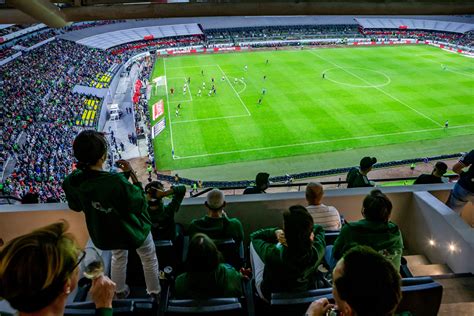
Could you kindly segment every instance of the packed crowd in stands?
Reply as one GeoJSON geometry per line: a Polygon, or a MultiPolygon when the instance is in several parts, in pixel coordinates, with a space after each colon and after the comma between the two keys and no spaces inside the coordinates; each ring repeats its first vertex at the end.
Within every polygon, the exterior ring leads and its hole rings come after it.
{"type": "Polygon", "coordinates": [[[136,53],[143,51],[153,50],[154,48],[158,48],[162,49],[167,48],[173,48],[189,46],[196,45],[202,45],[205,43],[201,35],[194,35],[193,36],[177,37],[172,37],[164,39],[151,40],[129,43],[118,46],[111,49],[111,53],[114,55],[121,54],[128,51],[133,51],[136,53]]]}
{"type": "Polygon", "coordinates": [[[318,26],[299,26],[254,28],[220,29],[205,30],[206,38],[208,44],[223,43],[230,41],[236,43],[244,41],[267,40],[292,40],[314,38],[325,38],[337,35],[340,36],[350,36],[357,35],[358,31],[357,26],[353,25],[322,25],[318,26]]]}
{"type": "Polygon", "coordinates": [[[27,37],[16,42],[15,44],[21,46],[26,47],[30,47],[35,45],[36,44],[53,37],[59,34],[59,31],[55,29],[48,29],[45,31],[38,32],[33,34],[35,35],[30,35],[27,37]]]}
{"type": "Polygon", "coordinates": [[[459,33],[441,32],[431,31],[413,30],[413,31],[394,29],[361,29],[361,34],[367,37],[374,38],[380,38],[380,37],[388,39],[391,38],[414,38],[420,40],[429,40],[446,42],[452,44],[459,44],[465,39],[466,35],[459,33]]]}
{"type": "MultiPolygon", "coordinates": [[[[61,124],[70,128],[80,119],[85,107],[84,102],[86,98],[100,100],[95,97],[76,94],[72,92],[73,87],[77,84],[90,82],[98,72],[106,70],[115,62],[120,62],[119,57],[112,57],[102,51],[87,48],[68,41],[56,40],[30,52],[2,67],[3,76],[2,83],[3,103],[9,105],[5,107],[5,123],[2,127],[2,134],[6,150],[11,155],[17,155],[22,153],[14,151],[20,130],[24,132],[27,140],[35,135],[36,131],[44,131],[44,124],[61,124]]],[[[75,133],[56,133],[58,144],[70,144],[75,133]]],[[[22,192],[14,178],[10,176],[9,190],[16,193],[22,192]]],[[[47,190],[37,188],[41,201],[46,201],[49,195],[47,190]]],[[[57,172],[63,176],[67,173],[62,170],[57,172]]],[[[61,191],[55,182],[56,190],[61,191]]],[[[49,149],[53,152],[57,146],[49,149]]],[[[29,170],[23,170],[27,175],[29,170]]],[[[45,155],[52,155],[51,151],[45,155]]],[[[28,168],[28,164],[22,168],[28,168]]],[[[44,173],[43,168],[39,172],[44,173]]]]}
{"type": "Polygon", "coordinates": [[[31,26],[29,25],[18,25],[14,24],[16,25],[12,25],[6,28],[0,29],[0,36],[2,36],[16,32],[21,30],[25,28],[31,26]]]}

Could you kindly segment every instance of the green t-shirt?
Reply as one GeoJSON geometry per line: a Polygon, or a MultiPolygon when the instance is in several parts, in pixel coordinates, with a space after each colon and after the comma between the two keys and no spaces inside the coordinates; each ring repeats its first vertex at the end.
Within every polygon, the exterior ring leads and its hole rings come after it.
{"type": "Polygon", "coordinates": [[[354,222],[348,222],[343,226],[339,235],[335,241],[332,254],[335,259],[338,260],[342,257],[345,252],[357,245],[364,245],[372,247],[376,251],[380,253],[393,263],[398,272],[400,266],[403,249],[403,241],[401,233],[397,225],[390,221],[386,223],[381,222],[369,221],[364,219],[354,222]]]}
{"type": "Polygon", "coordinates": [[[261,289],[265,297],[269,299],[272,292],[293,292],[310,290],[316,287],[317,268],[322,260],[325,250],[325,240],[324,229],[319,225],[313,225],[314,238],[312,246],[306,253],[295,254],[289,251],[288,247],[281,245],[278,241],[275,235],[275,231],[280,228],[268,228],[259,230],[251,234],[250,237],[253,247],[265,265],[261,289]]]}
{"type": "Polygon", "coordinates": [[[241,274],[228,264],[219,264],[218,268],[214,271],[201,273],[193,273],[187,272],[180,275],[176,278],[175,285],[175,294],[176,298],[182,298],[205,299],[215,297],[238,297],[242,296],[242,278],[241,274]]]}
{"type": "Polygon", "coordinates": [[[113,173],[102,171],[89,171],[76,170],[67,176],[62,185],[68,202],[69,208],[77,212],[84,211],[89,234],[95,246],[102,250],[125,249],[135,249],[141,246],[150,232],[151,222],[147,209],[147,201],[140,182],[134,185],[129,182],[123,173],[113,173]]]}

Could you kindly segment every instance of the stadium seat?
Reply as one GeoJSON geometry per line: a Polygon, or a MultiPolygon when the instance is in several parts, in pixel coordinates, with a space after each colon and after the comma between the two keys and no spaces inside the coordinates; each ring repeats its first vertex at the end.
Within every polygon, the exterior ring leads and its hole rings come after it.
{"type": "Polygon", "coordinates": [[[332,300],[332,288],[327,288],[310,290],[302,292],[291,292],[271,293],[270,308],[269,314],[273,315],[304,315],[306,310],[311,303],[315,300],[324,297],[332,300]]]}
{"type": "Polygon", "coordinates": [[[231,238],[227,239],[213,239],[214,242],[219,250],[222,254],[224,258],[226,263],[228,263],[238,270],[244,266],[245,259],[243,242],[242,241],[238,244],[231,238]]]}
{"type": "MultiPolygon", "coordinates": [[[[113,308],[113,316],[126,316],[130,315],[137,316],[141,316],[157,314],[156,307],[151,300],[147,299],[127,299],[125,300],[114,300],[112,304],[113,308]]],[[[64,315],[69,316],[95,315],[95,304],[90,301],[86,302],[74,303],[66,305],[64,315]]]]}
{"type": "MultiPolygon", "coordinates": [[[[226,263],[228,263],[238,270],[244,266],[245,260],[244,247],[242,241],[238,246],[233,238],[229,238],[225,239],[212,239],[216,245],[218,249],[222,254],[226,263]]],[[[190,238],[189,236],[184,236],[183,257],[183,262],[186,261],[190,238]]]]}
{"type": "Polygon", "coordinates": [[[339,235],[340,231],[325,231],[325,239],[326,245],[333,245],[335,241],[339,235]]]}
{"type": "Polygon", "coordinates": [[[442,285],[434,281],[428,277],[424,277],[420,278],[411,278],[403,279],[402,284],[402,300],[397,309],[397,313],[405,312],[409,312],[413,315],[422,316],[432,316],[437,315],[440,307],[443,291],[442,285]]]}
{"type": "Polygon", "coordinates": [[[198,315],[202,316],[207,315],[224,315],[228,316],[237,315],[245,315],[243,307],[238,298],[211,298],[213,299],[201,300],[186,299],[184,300],[175,300],[173,299],[169,300],[166,308],[165,315],[188,315],[186,316],[198,315]]]}

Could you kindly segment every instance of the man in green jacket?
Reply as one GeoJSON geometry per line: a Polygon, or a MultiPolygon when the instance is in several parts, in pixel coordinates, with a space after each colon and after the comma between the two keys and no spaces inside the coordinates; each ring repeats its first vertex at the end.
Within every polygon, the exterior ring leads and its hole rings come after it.
{"type": "Polygon", "coordinates": [[[224,210],[226,203],[223,192],[217,189],[214,189],[208,193],[205,205],[207,209],[207,214],[203,217],[192,221],[188,229],[189,236],[192,238],[196,233],[204,233],[212,239],[225,239],[230,238],[234,239],[235,243],[238,244],[243,240],[243,228],[241,222],[236,218],[228,218],[224,210]]]}
{"type": "Polygon", "coordinates": [[[164,187],[162,183],[154,180],[145,186],[145,191],[147,195],[149,208],[148,209],[151,219],[153,227],[152,228],[152,232],[154,239],[163,240],[170,240],[175,241],[179,234],[181,235],[176,226],[174,218],[175,215],[178,211],[186,193],[186,189],[184,185],[179,185],[173,186],[168,190],[164,190],[164,187]],[[166,205],[163,202],[163,197],[172,195],[172,201],[166,205]]]}
{"type": "Polygon", "coordinates": [[[357,245],[364,245],[369,246],[381,254],[393,264],[398,271],[400,267],[401,259],[403,248],[403,241],[401,233],[397,225],[389,220],[392,208],[392,204],[388,197],[379,190],[373,190],[365,198],[363,202],[363,213],[364,219],[354,222],[348,222],[343,226],[339,236],[336,240],[332,249],[332,257],[330,256],[331,252],[330,245],[326,251],[326,258],[327,262],[332,269],[340,258],[342,258],[345,252],[357,245]]]}
{"type": "Polygon", "coordinates": [[[322,227],[314,224],[312,217],[303,206],[297,205],[291,207],[283,213],[284,229],[274,228],[261,229],[251,234],[250,259],[258,295],[263,299],[269,301],[272,292],[280,292],[303,291],[316,288],[316,279],[319,265],[323,257],[325,249],[325,242],[324,231],[322,227]]]}

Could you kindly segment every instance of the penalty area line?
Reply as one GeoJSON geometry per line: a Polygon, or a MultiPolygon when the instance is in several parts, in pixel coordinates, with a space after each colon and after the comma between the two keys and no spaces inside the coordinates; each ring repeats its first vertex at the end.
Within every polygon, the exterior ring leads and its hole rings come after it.
{"type": "MultiPolygon", "coordinates": [[[[193,155],[176,158],[176,160],[197,158],[215,156],[231,154],[240,153],[261,151],[273,149],[286,148],[313,145],[346,141],[376,138],[391,136],[408,134],[430,132],[443,130],[439,128],[433,128],[431,129],[426,129],[420,130],[399,132],[382,134],[352,137],[343,138],[331,140],[325,140],[293,144],[254,148],[238,150],[221,152],[206,154],[193,155]]],[[[464,125],[449,127],[448,130],[452,129],[456,129],[470,127],[474,127],[474,123],[469,125],[464,125]]]]}

